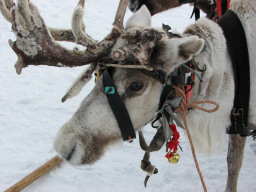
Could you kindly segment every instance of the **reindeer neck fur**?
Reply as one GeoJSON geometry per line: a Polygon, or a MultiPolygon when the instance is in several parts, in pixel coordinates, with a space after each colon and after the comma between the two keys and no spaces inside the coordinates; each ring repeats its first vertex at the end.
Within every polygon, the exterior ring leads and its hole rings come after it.
{"type": "MultiPolygon", "coordinates": [[[[190,111],[187,115],[189,126],[193,135],[194,140],[197,150],[209,154],[214,151],[214,147],[217,143],[220,149],[222,149],[225,139],[225,132],[230,123],[230,113],[233,107],[234,93],[234,79],[233,70],[231,66],[231,61],[228,52],[225,39],[221,28],[216,23],[205,18],[203,18],[187,28],[184,33],[185,36],[196,35],[205,40],[206,48],[204,52],[195,57],[196,62],[198,62],[202,65],[206,65],[206,71],[202,73],[203,83],[200,84],[198,80],[196,80],[192,93],[191,100],[213,100],[219,103],[220,107],[217,112],[210,114],[197,110],[190,111]]],[[[256,100],[255,102],[256,94],[256,86],[252,83],[256,81],[255,73],[256,71],[256,57],[253,50],[256,48],[256,38],[252,35],[256,28],[256,22],[255,18],[256,14],[256,1],[244,0],[245,1],[233,0],[229,8],[236,13],[241,21],[245,31],[248,44],[251,78],[249,112],[249,124],[256,125],[256,121],[253,117],[256,111],[256,100]]]]}
{"type": "MultiPolygon", "coordinates": [[[[218,111],[210,114],[196,109],[194,109],[187,114],[187,120],[197,151],[210,154],[214,151],[216,144],[220,150],[222,150],[225,142],[225,132],[226,128],[230,123],[230,112],[233,106],[234,92],[233,74],[231,66],[231,62],[229,57],[225,39],[221,29],[216,23],[206,18],[202,18],[192,25],[187,27],[183,35],[186,36],[195,35],[205,40],[206,47],[204,51],[193,59],[201,65],[205,65],[207,70],[201,73],[203,81],[201,84],[198,79],[195,80],[195,84],[192,91],[191,100],[212,100],[217,102],[221,105],[218,111]]],[[[211,108],[212,106],[205,104],[204,107],[211,108]]]]}

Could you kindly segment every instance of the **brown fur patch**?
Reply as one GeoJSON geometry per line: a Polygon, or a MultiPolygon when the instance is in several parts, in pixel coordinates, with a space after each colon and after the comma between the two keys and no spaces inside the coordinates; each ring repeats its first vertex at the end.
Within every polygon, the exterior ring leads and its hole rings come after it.
{"type": "MultiPolygon", "coordinates": [[[[126,69],[120,69],[116,71],[114,77],[115,84],[118,85],[120,81],[123,86],[123,88],[124,92],[120,93],[119,93],[122,97],[124,99],[135,97],[140,95],[143,94],[143,93],[146,88],[148,84],[148,81],[150,77],[138,70],[126,69]],[[143,86],[141,90],[135,91],[130,88],[131,84],[135,82],[137,82],[143,84],[143,86]]],[[[118,87],[117,88],[118,90],[118,87]]]]}
{"type": "Polygon", "coordinates": [[[188,60],[188,59],[190,55],[186,49],[186,45],[183,45],[183,44],[179,46],[179,53],[178,51],[179,56],[183,57],[185,59],[183,60],[188,60]]]}
{"type": "Polygon", "coordinates": [[[179,51],[178,52],[179,56],[183,57],[185,61],[186,60],[187,60],[196,54],[201,50],[202,46],[202,42],[200,41],[195,40],[193,41],[181,44],[179,47],[179,51]]]}
{"type": "MultiPolygon", "coordinates": [[[[81,163],[84,164],[90,164],[95,162],[100,159],[101,156],[103,156],[105,147],[109,145],[110,141],[114,141],[117,140],[117,136],[116,138],[106,138],[106,136],[104,135],[99,134],[96,136],[92,136],[91,141],[88,145],[88,137],[83,135],[80,138],[86,148],[85,149],[86,152],[84,157],[82,157],[82,159],[81,163]]],[[[89,140],[90,142],[90,139],[89,140]]]]}
{"type": "Polygon", "coordinates": [[[197,34],[195,29],[190,27],[191,28],[186,29],[183,34],[187,34],[196,35],[197,34]]]}

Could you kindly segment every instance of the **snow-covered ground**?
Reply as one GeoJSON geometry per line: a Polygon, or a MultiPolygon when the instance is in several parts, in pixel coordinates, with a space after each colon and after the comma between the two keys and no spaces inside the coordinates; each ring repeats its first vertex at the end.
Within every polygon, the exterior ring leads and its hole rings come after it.
{"type": "MultiPolygon", "coordinates": [[[[82,100],[89,93],[95,82],[90,82],[78,96],[62,104],[61,99],[70,85],[84,67],[76,68],[58,68],[41,66],[37,67],[31,66],[23,70],[22,74],[18,77],[13,66],[17,60],[16,56],[7,43],[8,39],[15,39],[11,31],[11,25],[0,16],[0,126],[0,191],[3,191],[56,155],[52,145],[55,136],[60,126],[70,118],[82,100]]],[[[88,166],[74,167],[64,162],[24,190],[46,192],[53,191],[68,192],[88,191],[92,192],[107,191],[115,192],[145,191],[149,192],[156,191],[166,192],[175,191],[179,192],[194,191],[203,191],[193,160],[189,144],[181,130],[181,144],[184,152],[180,152],[180,160],[178,164],[169,164],[165,158],[165,149],[151,155],[151,162],[158,167],[159,173],[150,178],[146,190],[143,185],[145,174],[140,168],[140,160],[144,157],[137,140],[131,144],[120,142],[109,148],[103,157],[93,165],[88,166]]],[[[85,10],[86,31],[94,38],[101,40],[111,29],[118,0],[87,0],[85,10]]],[[[209,192],[224,191],[227,174],[226,157],[227,146],[222,154],[215,154],[209,157],[197,153],[198,160],[209,192]]],[[[44,1],[36,0],[31,0],[39,9],[48,26],[60,28],[70,28],[72,12],[77,2],[73,0],[48,0],[44,1]]],[[[255,164],[256,156],[256,143],[249,137],[246,144],[244,162],[240,174],[237,191],[256,192],[256,168],[255,164]]],[[[169,24],[172,28],[182,32],[186,26],[195,21],[189,18],[192,10],[191,6],[185,6],[157,15],[153,17],[153,25],[160,28],[162,23],[169,24]]],[[[147,140],[153,137],[154,130],[147,126],[144,130],[147,140]]],[[[126,19],[132,14],[127,10],[126,19]]],[[[65,43],[67,47],[72,47],[71,43],[65,43]]]]}

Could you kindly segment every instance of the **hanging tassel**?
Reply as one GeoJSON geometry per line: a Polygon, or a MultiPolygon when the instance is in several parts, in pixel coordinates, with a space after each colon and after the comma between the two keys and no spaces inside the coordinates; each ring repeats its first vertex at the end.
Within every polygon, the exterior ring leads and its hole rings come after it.
{"type": "Polygon", "coordinates": [[[180,159],[178,152],[177,154],[178,148],[178,146],[180,142],[178,141],[180,136],[179,132],[178,132],[175,124],[171,124],[173,125],[169,125],[170,128],[173,133],[172,139],[167,143],[167,149],[169,150],[165,157],[167,158],[170,163],[176,163],[179,161],[179,157],[180,159]]]}

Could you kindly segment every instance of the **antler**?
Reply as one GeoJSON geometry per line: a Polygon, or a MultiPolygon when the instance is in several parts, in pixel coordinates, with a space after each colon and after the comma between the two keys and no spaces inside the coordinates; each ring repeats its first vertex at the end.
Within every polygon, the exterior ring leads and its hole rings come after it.
{"type": "Polygon", "coordinates": [[[128,6],[129,0],[120,0],[118,8],[116,13],[115,20],[113,24],[116,27],[120,29],[123,29],[123,21],[125,14],[125,12],[128,6]]]}
{"type": "MultiPolygon", "coordinates": [[[[75,38],[73,34],[71,29],[67,30],[68,29],[63,29],[49,28],[51,34],[56,41],[62,41],[75,42],[75,38]]],[[[12,15],[10,10],[15,4],[13,0],[0,0],[0,10],[2,14],[8,22],[12,23],[13,21],[12,15]]]]}
{"type": "Polygon", "coordinates": [[[93,39],[85,33],[85,25],[83,21],[84,11],[84,6],[85,0],[80,0],[77,6],[74,11],[73,15],[72,24],[72,30],[76,40],[76,43],[86,46],[86,47],[91,46],[92,46],[98,43],[97,41],[93,39]]]}
{"type": "Polygon", "coordinates": [[[16,71],[19,75],[23,68],[29,65],[44,65],[60,67],[71,67],[80,66],[99,61],[104,59],[104,57],[108,57],[108,55],[117,38],[120,36],[122,27],[121,23],[129,0],[121,0],[119,4],[123,5],[119,7],[116,14],[116,19],[120,23],[116,26],[114,21],[114,27],[110,34],[100,42],[95,41],[84,32],[84,24],[82,19],[83,15],[84,0],[80,0],[74,12],[72,22],[72,30],[64,30],[66,31],[51,28],[49,29],[45,24],[36,7],[32,3],[27,0],[18,0],[18,5],[14,5],[13,0],[0,0],[0,8],[2,13],[7,20],[12,23],[13,32],[16,34],[17,40],[13,42],[9,40],[10,45],[19,58],[15,65],[16,71]],[[61,46],[56,40],[74,41],[79,44],[86,46],[86,51],[73,50],[69,50],[61,46]],[[14,6],[10,12],[11,5],[14,6]]]}
{"type": "Polygon", "coordinates": [[[85,31],[85,25],[83,21],[84,9],[85,0],[80,0],[74,11],[72,21],[72,30],[67,30],[48,28],[45,23],[36,7],[28,0],[19,0],[16,6],[12,0],[0,0],[0,9],[6,20],[12,23],[12,28],[17,38],[15,42],[9,41],[10,45],[19,58],[15,65],[16,71],[19,75],[22,69],[30,65],[45,65],[59,67],[75,67],[90,64],[89,68],[87,68],[69,90],[62,100],[63,101],[78,94],[84,85],[92,78],[92,74],[99,62],[102,65],[114,67],[154,70],[150,65],[150,56],[154,48],[160,39],[162,39],[163,33],[152,29],[146,29],[142,31],[136,29],[133,31],[124,31],[123,22],[124,17],[128,4],[129,0],[120,0],[113,25],[112,31],[103,40],[99,42],[91,38],[85,31]],[[70,50],[63,47],[56,41],[71,41],[86,47],[83,51],[76,49],[70,50]],[[114,48],[113,47],[119,37],[129,42],[123,48],[118,45],[114,48]],[[140,63],[140,65],[134,65],[135,63],[140,63]],[[133,65],[126,64],[133,63],[133,65]]]}
{"type": "Polygon", "coordinates": [[[14,4],[13,0],[0,0],[0,8],[1,12],[5,18],[5,19],[11,23],[12,21],[12,17],[10,11],[10,9],[14,4]]]}

